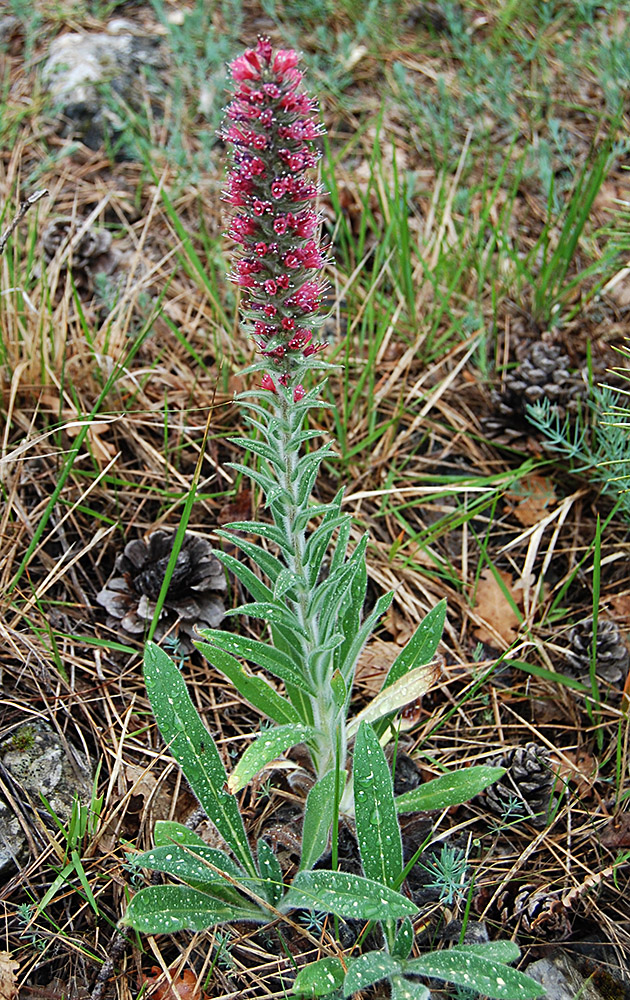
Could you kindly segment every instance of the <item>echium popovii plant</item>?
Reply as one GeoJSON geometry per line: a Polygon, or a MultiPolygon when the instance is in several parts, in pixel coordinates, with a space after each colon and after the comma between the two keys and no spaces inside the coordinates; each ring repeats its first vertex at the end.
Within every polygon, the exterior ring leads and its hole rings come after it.
{"type": "Polygon", "coordinates": [[[518,948],[509,941],[460,946],[413,958],[415,905],[399,890],[422,849],[404,866],[398,812],[437,809],[468,800],[505,773],[503,768],[480,766],[450,772],[397,799],[381,742],[397,710],[429,687],[446,614],[443,602],[428,614],[385,678],[382,691],[356,718],[348,720],[355,668],[360,651],[393,597],[388,593],[364,619],[367,535],[350,548],[350,518],[341,512],[342,491],[329,504],[312,504],[311,495],[320,465],[331,445],[307,452],[302,446],[319,432],[304,428],[309,409],[319,406],[321,386],[303,388],[309,371],[326,369],[314,333],[322,288],[320,274],[327,261],[318,239],[317,186],[309,175],[318,158],[313,143],[321,133],[314,101],[302,91],[297,53],[283,50],[274,54],[266,38],[231,64],[236,89],[222,134],[233,150],[225,199],[234,207],[230,234],[239,247],[233,277],[243,290],[243,312],[261,357],[249,370],[262,371],[260,390],[240,394],[259,437],[234,440],[260,459],[258,468],[235,465],[262,489],[270,520],[235,522],[222,531],[262,573],[265,579],[227,553],[215,553],[251,594],[252,601],[235,611],[267,622],[271,643],[218,630],[202,630],[198,647],[270,724],[251,744],[228,777],[217,748],[192,703],[181,673],[163,649],[150,643],[145,654],[145,677],[150,700],[161,734],[230,852],[210,847],[186,826],[172,822],[156,823],[153,849],[132,859],[133,865],[177,876],[181,884],[147,887],[134,894],[123,921],[145,933],[203,929],[226,921],[267,921],[301,908],[380,923],[384,948],[339,958],[336,953],[302,969],[292,986],[295,995],[347,997],[379,980],[389,979],[392,997],[427,1000],[430,991],[416,980],[422,976],[451,981],[503,1000],[526,1000],[541,993],[540,985],[507,965],[518,957],[518,948]],[[262,838],[253,851],[234,795],[263,767],[298,742],[307,745],[316,779],[305,803],[300,868],[289,886],[271,846],[262,838]],[[337,870],[336,834],[339,810],[353,815],[364,875],[337,870]],[[313,868],[328,847],[332,831],[332,870],[313,868]],[[265,669],[284,684],[283,694],[248,666],[265,669]],[[353,738],[352,780],[348,781],[348,746],[353,738]],[[258,535],[269,544],[265,547],[242,536],[258,535]]]}

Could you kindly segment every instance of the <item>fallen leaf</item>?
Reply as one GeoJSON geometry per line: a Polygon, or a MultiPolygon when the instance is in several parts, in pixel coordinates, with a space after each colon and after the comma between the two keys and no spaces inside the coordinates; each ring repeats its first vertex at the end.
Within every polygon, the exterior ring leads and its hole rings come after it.
{"type": "Polygon", "coordinates": [[[188,968],[178,976],[171,972],[172,985],[167,980],[161,969],[154,965],[151,970],[154,975],[143,978],[147,988],[146,995],[154,1000],[201,1000],[201,991],[196,975],[188,968]]]}
{"type": "Polygon", "coordinates": [[[11,958],[10,952],[4,951],[0,951],[0,1000],[16,1000],[17,996],[16,973],[19,967],[19,963],[11,958]]]}
{"type": "Polygon", "coordinates": [[[564,751],[561,757],[552,756],[555,765],[554,769],[562,780],[575,784],[577,795],[583,799],[592,789],[598,777],[598,765],[596,759],[590,754],[585,751],[564,751]]]}
{"type": "Polygon", "coordinates": [[[359,657],[356,670],[356,683],[359,690],[372,697],[380,691],[391,666],[402,650],[397,642],[387,642],[379,639],[375,639],[364,647],[359,657]]]}
{"type": "Polygon", "coordinates": [[[630,622],[630,592],[626,591],[619,594],[613,595],[606,595],[605,600],[606,605],[612,610],[614,619],[618,624],[630,622]]]}
{"type": "Polygon", "coordinates": [[[411,622],[391,605],[384,620],[385,627],[393,636],[396,643],[399,647],[406,646],[408,642],[415,632],[417,625],[411,622]]]}
{"type": "Polygon", "coordinates": [[[605,828],[598,831],[598,835],[599,843],[604,847],[615,850],[621,848],[626,848],[630,847],[630,813],[626,812],[612,818],[605,828]]]}
{"type": "Polygon", "coordinates": [[[506,492],[505,497],[515,518],[522,526],[529,527],[535,525],[546,516],[557,501],[551,479],[537,474],[532,474],[525,477],[509,491],[506,492]]]}
{"type": "MultiPolygon", "coordinates": [[[[498,637],[509,647],[517,638],[520,619],[491,569],[487,569],[480,575],[476,595],[476,602],[472,610],[476,619],[480,620],[473,632],[474,637],[480,641],[496,648],[498,637]]],[[[511,574],[506,571],[497,571],[516,606],[522,598],[522,590],[519,594],[513,586],[511,574]]]]}

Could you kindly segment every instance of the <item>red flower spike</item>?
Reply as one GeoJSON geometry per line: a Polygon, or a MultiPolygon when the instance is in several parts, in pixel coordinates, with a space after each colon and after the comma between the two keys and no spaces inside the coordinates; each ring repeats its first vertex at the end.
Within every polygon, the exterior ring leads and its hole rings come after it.
{"type": "MultiPolygon", "coordinates": [[[[290,48],[273,52],[269,39],[260,37],[255,48],[248,50],[230,64],[235,92],[227,110],[222,136],[231,151],[231,166],[223,199],[237,208],[228,233],[237,245],[235,272],[229,277],[241,286],[243,309],[248,316],[261,316],[252,324],[257,347],[270,366],[261,383],[264,389],[276,391],[273,375],[280,385],[290,387],[307,360],[325,346],[311,343],[311,330],[299,324],[320,308],[322,286],[313,273],[327,264],[317,235],[321,217],[310,204],[319,196],[319,188],[307,174],[317,164],[319,152],[313,144],[324,132],[318,120],[318,105],[302,89],[298,54],[290,48]]],[[[295,402],[303,398],[304,390],[300,381],[293,389],[295,402]]]]}

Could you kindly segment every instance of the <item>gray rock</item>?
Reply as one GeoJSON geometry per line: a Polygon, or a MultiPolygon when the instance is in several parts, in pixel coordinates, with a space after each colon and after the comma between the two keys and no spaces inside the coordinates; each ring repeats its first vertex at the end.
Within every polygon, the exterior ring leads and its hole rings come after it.
{"type": "MultiPolygon", "coordinates": [[[[43,810],[40,793],[44,795],[60,821],[65,823],[71,818],[73,798],[77,795],[82,803],[88,803],[91,797],[93,776],[89,762],[84,754],[71,746],[72,761],[66,746],[56,731],[44,721],[36,720],[18,727],[0,746],[0,763],[11,779],[12,793],[16,801],[29,803],[38,810],[43,810]]],[[[28,820],[28,810],[23,813],[22,822],[8,803],[0,798],[0,871],[20,861],[27,852],[27,841],[21,823],[28,820]]]]}
{"type": "Polygon", "coordinates": [[[529,964],[526,969],[526,974],[541,984],[546,989],[546,996],[543,1000],[574,1000],[579,996],[580,1000],[605,1000],[592,979],[584,977],[566,952],[556,951],[549,956],[529,964]]]}
{"type": "Polygon", "coordinates": [[[51,96],[60,115],[60,133],[80,139],[89,147],[96,150],[101,145],[106,132],[117,134],[123,130],[124,122],[115,108],[116,100],[108,102],[108,93],[119,96],[133,108],[139,108],[144,100],[144,92],[140,84],[142,67],[151,67],[158,70],[165,66],[160,49],[160,41],[157,37],[140,35],[131,22],[118,18],[109,23],[107,32],[81,34],[71,33],[59,36],[51,43],[47,58],[42,69],[42,83],[51,96]]]}

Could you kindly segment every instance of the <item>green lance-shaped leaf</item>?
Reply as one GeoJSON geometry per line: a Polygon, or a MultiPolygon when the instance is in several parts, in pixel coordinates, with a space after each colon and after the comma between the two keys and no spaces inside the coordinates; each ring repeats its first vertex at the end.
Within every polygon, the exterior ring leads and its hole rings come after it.
{"type": "Polygon", "coordinates": [[[228,780],[228,788],[233,794],[243,788],[264,766],[277,758],[284,750],[303,742],[307,742],[315,737],[316,733],[313,728],[299,724],[294,724],[266,730],[246,750],[228,780]]]}
{"type": "Polygon", "coordinates": [[[231,443],[242,447],[244,451],[250,451],[262,458],[272,463],[276,460],[277,456],[275,451],[265,442],[247,438],[237,437],[233,437],[228,439],[231,443]]]}
{"type": "Polygon", "coordinates": [[[194,643],[199,650],[205,654],[210,663],[223,673],[231,681],[247,702],[269,718],[281,725],[303,721],[294,706],[274,690],[267,681],[254,675],[231,655],[214,645],[198,641],[194,643]]]}
{"type": "Polygon", "coordinates": [[[226,616],[244,615],[265,620],[275,624],[279,624],[291,629],[296,636],[308,639],[307,633],[301,626],[296,616],[285,606],[271,602],[254,602],[226,612],[226,616]]]}
{"type": "Polygon", "coordinates": [[[446,600],[443,599],[425,616],[413,635],[391,666],[382,688],[387,688],[414,668],[430,662],[435,655],[443,633],[446,614],[446,600]]]}
{"type": "Polygon", "coordinates": [[[222,900],[187,886],[151,886],[141,890],[134,895],[121,922],[142,933],[153,934],[171,933],[184,929],[200,931],[221,923],[242,920],[263,920],[261,910],[254,906],[248,907],[237,907],[222,900]]]}
{"type": "Polygon", "coordinates": [[[423,985],[398,975],[393,975],[391,981],[391,987],[390,1000],[430,1000],[431,995],[429,990],[423,985]]]}
{"type": "Polygon", "coordinates": [[[279,907],[284,913],[295,908],[304,908],[333,913],[340,917],[367,920],[399,919],[417,913],[418,909],[410,900],[386,886],[360,876],[337,871],[316,870],[298,872],[291,887],[279,907]]]}
{"type": "Polygon", "coordinates": [[[408,917],[402,921],[397,933],[392,951],[394,957],[405,959],[410,955],[413,944],[414,936],[413,924],[408,917]]]}
{"type": "MultiPolygon", "coordinates": [[[[390,668],[382,688],[383,692],[398,682],[408,674],[424,665],[431,664],[434,660],[443,632],[446,614],[446,601],[442,600],[427,614],[390,668]]],[[[393,712],[378,721],[374,727],[379,738],[385,732],[395,713],[393,712]]],[[[437,671],[439,664],[436,660],[435,666],[437,671]]]]}
{"type": "MultiPolygon", "coordinates": [[[[333,768],[323,776],[310,790],[306,802],[302,834],[302,850],[300,864],[300,870],[307,870],[312,868],[326,850],[328,845],[328,839],[334,816],[336,772],[333,768]]],[[[340,793],[343,792],[347,772],[343,771],[340,774],[340,793]]]]}
{"type": "Polygon", "coordinates": [[[262,837],[258,842],[257,856],[259,869],[263,880],[262,888],[270,904],[275,907],[282,897],[284,889],[282,870],[276,856],[271,847],[262,837]]]}
{"type": "Polygon", "coordinates": [[[291,495],[270,476],[262,471],[258,471],[251,468],[240,463],[232,462],[227,462],[227,467],[241,473],[249,478],[257,484],[262,490],[264,494],[268,505],[279,499],[284,503],[291,504],[292,500],[291,495]]]}
{"type": "MultiPolygon", "coordinates": [[[[212,652],[213,646],[234,656],[240,656],[253,662],[288,683],[300,687],[309,694],[314,693],[311,685],[293,659],[286,653],[262,641],[239,635],[219,630],[208,629],[200,630],[200,634],[212,643],[211,647],[204,649],[205,654],[213,663],[212,652]]],[[[222,669],[220,665],[221,657],[218,658],[217,663],[218,668],[222,669]]]]}
{"type": "Polygon", "coordinates": [[[398,813],[420,812],[438,810],[469,801],[500,778],[505,772],[504,768],[485,765],[477,765],[449,773],[432,780],[405,794],[398,796],[395,801],[398,813]]]}
{"type": "Polygon", "coordinates": [[[299,587],[303,582],[302,577],[286,566],[277,577],[274,588],[274,600],[278,600],[291,591],[299,587]]]}
{"type": "Polygon", "coordinates": [[[395,805],[391,773],[386,759],[375,733],[369,725],[362,723],[356,738],[353,762],[354,797],[357,835],[364,873],[367,877],[393,888],[403,868],[403,858],[401,834],[395,805]]]}
{"type": "Polygon", "coordinates": [[[344,980],[342,997],[347,998],[383,979],[401,973],[401,961],[383,951],[373,951],[364,954],[351,962],[344,980]]]}
{"type": "Polygon", "coordinates": [[[351,691],[357,660],[364,645],[380,619],[389,608],[393,599],[393,590],[379,597],[371,613],[352,635],[350,644],[347,649],[342,647],[340,662],[337,664],[343,675],[349,690],[351,691]]]}
{"type": "Polygon", "coordinates": [[[134,866],[166,873],[175,876],[185,882],[206,882],[210,885],[214,883],[232,885],[232,880],[247,883],[255,888],[260,885],[260,877],[253,880],[247,877],[243,869],[230,858],[225,852],[208,846],[168,844],[160,846],[133,857],[134,866]]]}
{"type": "MultiPolygon", "coordinates": [[[[277,577],[284,567],[281,561],[257,544],[228,531],[222,529],[217,531],[218,535],[236,546],[274,582],[277,577]]],[[[242,563],[217,550],[216,555],[221,562],[234,572],[237,578],[241,580],[250,592],[256,601],[265,600],[269,598],[260,597],[254,581],[258,578],[250,579],[253,575],[242,563]]],[[[272,597],[272,592],[267,589],[269,597],[272,597]]]]}
{"type": "Polygon", "coordinates": [[[277,526],[265,522],[243,521],[231,522],[224,526],[224,530],[239,532],[244,532],[257,535],[275,544],[283,550],[292,555],[292,549],[283,530],[277,526]]]}
{"type": "Polygon", "coordinates": [[[455,946],[451,949],[464,952],[471,952],[489,960],[508,964],[517,961],[520,956],[520,950],[514,941],[506,940],[497,940],[499,941],[486,942],[471,944],[463,944],[455,946]]]}
{"type": "Polygon", "coordinates": [[[144,666],[145,681],[150,702],[158,727],[173,756],[180,766],[198,800],[247,872],[253,876],[257,875],[256,869],[237,803],[233,796],[223,790],[227,779],[227,775],[215,744],[193,705],[180,671],[167,654],[155,644],[148,643],[145,651],[144,666]]]}
{"type": "Polygon", "coordinates": [[[300,970],[293,985],[293,993],[298,996],[313,997],[327,996],[341,988],[345,974],[341,961],[337,958],[327,957],[312,963],[300,970]]]}
{"type": "Polygon", "coordinates": [[[469,950],[457,948],[429,954],[416,959],[407,960],[404,965],[405,972],[439,979],[464,986],[495,1000],[532,1000],[546,992],[540,983],[505,964],[489,960],[469,950]]]}
{"type": "Polygon", "coordinates": [[[154,827],[153,835],[154,847],[171,846],[174,844],[180,844],[192,847],[203,847],[207,846],[201,837],[188,827],[183,824],[173,821],[161,820],[157,820],[154,827]]]}

